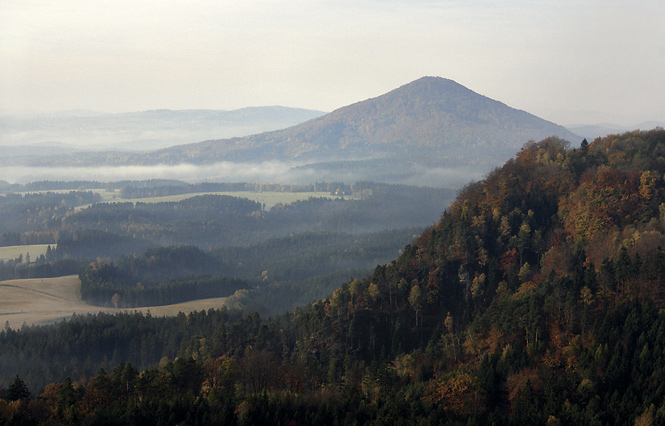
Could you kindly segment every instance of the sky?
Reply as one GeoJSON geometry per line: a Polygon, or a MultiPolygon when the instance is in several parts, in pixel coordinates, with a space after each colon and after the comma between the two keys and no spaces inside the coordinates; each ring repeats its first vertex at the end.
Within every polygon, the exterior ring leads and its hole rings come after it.
{"type": "Polygon", "coordinates": [[[251,106],[279,105],[328,111],[382,94],[423,76],[448,77],[476,92],[563,125],[610,123],[627,126],[647,121],[665,122],[665,2],[654,0],[504,0],[431,1],[409,0],[5,0],[0,3],[0,111],[46,112],[81,109],[105,112],[123,112],[153,109],[233,109],[251,106]]]}

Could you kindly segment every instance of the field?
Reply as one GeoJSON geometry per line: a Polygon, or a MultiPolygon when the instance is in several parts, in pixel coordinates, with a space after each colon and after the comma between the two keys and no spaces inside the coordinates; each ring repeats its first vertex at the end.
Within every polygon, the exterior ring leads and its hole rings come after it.
{"type": "MultiPolygon", "coordinates": [[[[101,196],[101,202],[109,203],[118,202],[141,202],[145,203],[174,202],[201,195],[226,195],[253,200],[265,204],[266,209],[269,209],[278,203],[287,204],[302,200],[306,200],[311,197],[333,199],[342,197],[336,195],[332,195],[328,192],[277,192],[235,191],[188,193],[169,196],[127,199],[120,198],[119,193],[115,191],[108,191],[104,189],[92,189],[84,191],[91,191],[101,196]]],[[[53,190],[49,191],[33,191],[24,193],[44,193],[48,192],[63,193],[71,192],[71,190],[53,190]]],[[[87,205],[78,207],[78,209],[87,207],[87,205]]]]}
{"type": "Polygon", "coordinates": [[[80,282],[77,276],[67,276],[55,278],[43,278],[0,281],[0,322],[9,324],[12,329],[19,329],[23,324],[30,325],[41,325],[56,322],[70,317],[74,314],[79,315],[103,312],[111,313],[118,312],[149,312],[153,316],[173,316],[181,312],[186,313],[214,308],[219,308],[224,305],[226,298],[218,298],[193,301],[173,305],[126,309],[103,308],[89,305],[80,299],[80,282]]]}
{"type": "Polygon", "coordinates": [[[306,200],[311,197],[318,198],[339,198],[339,196],[332,195],[328,192],[266,192],[244,191],[220,192],[191,193],[160,197],[128,199],[123,199],[119,198],[113,199],[112,194],[104,191],[94,191],[99,193],[102,197],[103,202],[142,202],[146,203],[169,202],[175,202],[200,195],[226,195],[248,199],[259,202],[266,205],[266,210],[279,203],[286,204],[292,203],[297,201],[306,200]]]}
{"type": "MultiPolygon", "coordinates": [[[[14,260],[22,254],[25,261],[26,254],[29,253],[32,261],[33,261],[43,254],[45,254],[47,250],[48,244],[38,244],[34,245],[26,245],[12,246],[0,247],[0,260],[14,260]]],[[[51,248],[55,248],[55,244],[51,244],[51,248]]]]}

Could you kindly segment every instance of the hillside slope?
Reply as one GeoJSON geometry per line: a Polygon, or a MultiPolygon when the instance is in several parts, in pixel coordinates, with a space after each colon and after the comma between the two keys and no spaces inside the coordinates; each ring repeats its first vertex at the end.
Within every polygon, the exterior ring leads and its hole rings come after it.
{"type": "Polygon", "coordinates": [[[328,299],[314,307],[318,321],[307,320],[313,336],[309,351],[352,353],[368,362],[377,357],[398,366],[409,360],[411,383],[425,383],[422,398],[447,411],[447,419],[500,419],[509,424],[637,424],[637,418],[665,421],[665,411],[658,409],[665,394],[665,364],[661,356],[665,341],[665,255],[661,249],[665,244],[665,133],[662,129],[607,137],[573,151],[556,137],[525,145],[518,155],[480,182],[465,187],[440,222],[427,231],[394,262],[377,268],[371,277],[345,284],[328,299]]]}

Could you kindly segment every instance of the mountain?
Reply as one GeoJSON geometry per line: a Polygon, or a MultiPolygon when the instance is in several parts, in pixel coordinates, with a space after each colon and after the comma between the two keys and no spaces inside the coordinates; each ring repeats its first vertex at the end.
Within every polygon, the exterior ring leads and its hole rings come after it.
{"type": "MultiPolygon", "coordinates": [[[[181,163],[208,164],[221,161],[252,162],[276,160],[315,163],[320,162],[355,160],[367,161],[390,158],[431,165],[444,163],[499,164],[515,153],[526,141],[554,135],[577,142],[578,137],[562,127],[478,94],[451,80],[435,77],[424,77],[381,96],[344,107],[325,115],[286,129],[238,138],[215,140],[177,146],[148,153],[88,156],[87,163],[124,164],[177,164],[181,163]]],[[[61,164],[71,163],[82,164],[79,157],[77,160],[59,160],[61,164]]]]}
{"type": "Polygon", "coordinates": [[[486,156],[489,151],[494,153],[492,160],[504,161],[530,139],[539,139],[554,135],[567,139],[577,140],[576,136],[564,128],[480,95],[451,80],[433,77],[424,77],[381,96],[341,108],[329,114],[288,129],[238,139],[209,141],[162,150],[149,155],[154,160],[170,163],[184,161],[197,163],[223,160],[263,160],[272,159],[314,161],[382,158],[387,157],[417,159],[453,159],[462,158],[468,161],[486,156]]]}

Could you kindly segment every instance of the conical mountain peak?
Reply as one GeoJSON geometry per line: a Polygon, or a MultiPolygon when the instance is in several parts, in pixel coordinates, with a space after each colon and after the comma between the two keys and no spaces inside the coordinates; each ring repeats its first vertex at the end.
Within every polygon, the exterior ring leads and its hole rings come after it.
{"type": "Polygon", "coordinates": [[[449,79],[428,76],[416,80],[377,97],[345,106],[325,115],[286,129],[240,138],[208,141],[178,146],[145,154],[119,158],[118,164],[138,163],[142,164],[213,163],[221,161],[262,161],[271,160],[321,162],[387,158],[411,163],[446,164],[485,164],[492,167],[511,157],[529,140],[539,140],[553,135],[576,141],[576,136],[564,128],[481,95],[449,79]]]}

